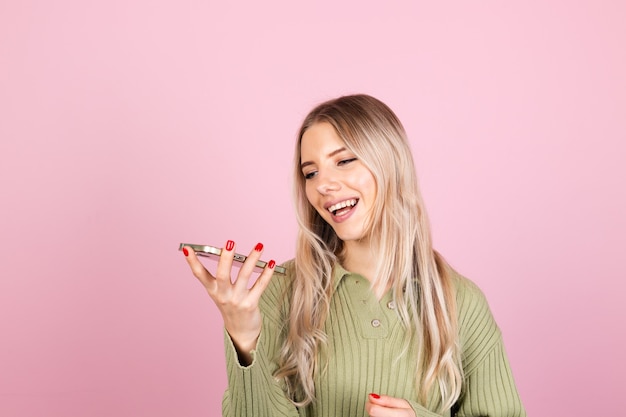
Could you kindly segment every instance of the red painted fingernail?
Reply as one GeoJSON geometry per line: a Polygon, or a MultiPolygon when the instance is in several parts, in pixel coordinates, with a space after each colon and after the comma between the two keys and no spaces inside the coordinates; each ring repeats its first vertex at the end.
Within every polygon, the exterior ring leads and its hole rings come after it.
{"type": "Polygon", "coordinates": [[[371,393],[369,394],[372,398],[376,399],[380,399],[380,395],[379,395],[375,393],[371,393]]]}
{"type": "Polygon", "coordinates": [[[182,250],[185,256],[187,257],[189,254],[188,250],[186,249],[188,248],[183,248],[182,250]]]}
{"type": "Polygon", "coordinates": [[[225,249],[228,251],[234,250],[233,249],[235,244],[234,241],[230,240],[229,239],[226,243],[225,249]]]}
{"type": "Polygon", "coordinates": [[[275,262],[274,260],[270,260],[268,264],[268,266],[271,270],[272,269],[274,268],[276,263],[275,262]]]}
{"type": "Polygon", "coordinates": [[[257,243],[257,244],[254,249],[258,252],[262,251],[263,247],[263,244],[261,243],[257,243]]]}

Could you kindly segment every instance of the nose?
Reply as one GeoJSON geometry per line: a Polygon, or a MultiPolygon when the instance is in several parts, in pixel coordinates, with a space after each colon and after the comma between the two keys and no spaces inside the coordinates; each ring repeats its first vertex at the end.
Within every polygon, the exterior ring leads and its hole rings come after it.
{"type": "Polygon", "coordinates": [[[322,172],[318,172],[318,179],[317,190],[320,194],[325,195],[334,192],[341,190],[341,183],[335,178],[327,173],[322,174],[322,172]]]}

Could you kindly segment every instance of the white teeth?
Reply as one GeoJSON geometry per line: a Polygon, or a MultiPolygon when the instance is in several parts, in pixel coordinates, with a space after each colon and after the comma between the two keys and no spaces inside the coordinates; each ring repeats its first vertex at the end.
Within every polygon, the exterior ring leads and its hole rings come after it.
{"type": "Polygon", "coordinates": [[[333,205],[328,208],[329,212],[334,212],[343,208],[356,205],[357,201],[356,199],[352,199],[350,200],[346,200],[339,203],[333,205]]]}

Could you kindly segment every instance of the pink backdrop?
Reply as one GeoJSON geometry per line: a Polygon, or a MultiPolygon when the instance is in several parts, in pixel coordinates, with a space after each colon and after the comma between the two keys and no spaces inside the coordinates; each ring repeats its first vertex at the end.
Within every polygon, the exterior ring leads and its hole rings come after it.
{"type": "Polygon", "coordinates": [[[482,286],[501,327],[520,392],[529,413],[535,417],[613,415],[626,387],[624,283],[626,144],[626,5],[621,1],[429,2],[399,1],[239,2],[184,0],[110,0],[10,1],[0,1],[0,266],[0,416],[217,416],[225,381],[220,316],[176,249],[180,241],[220,245],[232,238],[243,252],[260,240],[266,245],[265,257],[286,260],[292,256],[295,231],[290,194],[290,167],[295,132],[303,116],[316,102],[345,93],[366,92],[385,100],[399,114],[410,134],[438,248],[456,268],[482,286]]]}

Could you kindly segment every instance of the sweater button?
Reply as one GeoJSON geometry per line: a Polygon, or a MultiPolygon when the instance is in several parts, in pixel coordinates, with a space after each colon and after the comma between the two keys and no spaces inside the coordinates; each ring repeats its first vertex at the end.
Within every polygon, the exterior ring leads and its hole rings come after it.
{"type": "Polygon", "coordinates": [[[381,324],[380,320],[376,319],[375,319],[371,321],[371,325],[376,328],[380,326],[381,324]]]}
{"type": "Polygon", "coordinates": [[[394,301],[390,301],[387,303],[387,307],[390,309],[395,309],[395,303],[394,301]]]}

